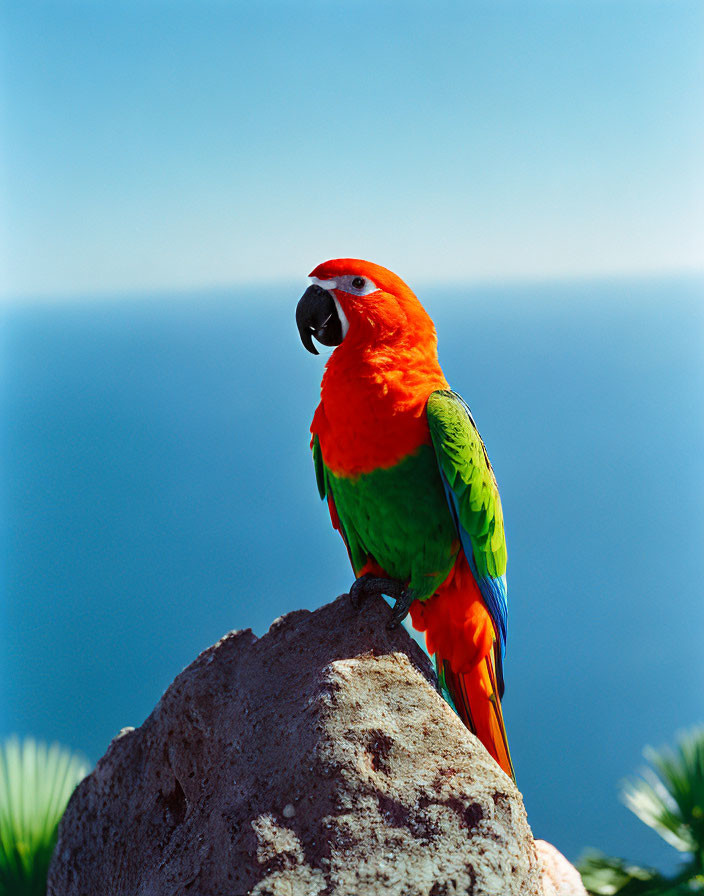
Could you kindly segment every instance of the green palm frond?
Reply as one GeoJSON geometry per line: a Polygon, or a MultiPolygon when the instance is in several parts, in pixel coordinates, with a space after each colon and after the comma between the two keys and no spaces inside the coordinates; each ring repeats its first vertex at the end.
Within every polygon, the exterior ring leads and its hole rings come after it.
{"type": "Polygon", "coordinates": [[[0,749],[0,896],[44,896],[49,863],[56,841],[58,824],[74,788],[88,772],[88,765],[82,758],[55,744],[51,746],[27,738],[22,743],[16,738],[9,738],[0,749]]]}
{"type": "Polygon", "coordinates": [[[607,856],[597,852],[591,852],[582,858],[579,869],[584,884],[588,891],[595,896],[666,896],[682,896],[696,892],[690,888],[688,883],[669,880],[654,869],[644,868],[624,860],[607,856]]]}
{"type": "Polygon", "coordinates": [[[681,738],[676,750],[646,751],[646,757],[658,774],[649,769],[644,770],[641,778],[627,783],[623,793],[624,802],[643,822],[655,830],[667,842],[681,852],[696,854],[704,849],[704,729],[696,729],[681,738]]]}
{"type": "Polygon", "coordinates": [[[655,751],[648,747],[645,754],[652,767],[644,770],[639,777],[625,783],[622,795],[624,803],[640,819],[680,852],[688,856],[679,873],[670,879],[653,869],[643,868],[623,860],[596,853],[587,854],[578,865],[586,889],[597,896],[684,896],[704,892],[704,728],[698,728],[681,736],[676,750],[655,751]]]}

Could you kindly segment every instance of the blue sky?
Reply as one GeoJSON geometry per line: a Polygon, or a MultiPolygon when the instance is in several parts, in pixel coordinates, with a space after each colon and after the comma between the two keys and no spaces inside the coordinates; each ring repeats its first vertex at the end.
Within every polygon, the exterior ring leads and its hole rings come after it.
{"type": "Polygon", "coordinates": [[[704,56],[704,7],[698,0],[451,3],[432,2],[39,3],[22,1],[3,5],[2,294],[15,297],[184,288],[300,277],[324,257],[348,254],[373,258],[419,283],[700,270],[704,230],[704,56]]]}

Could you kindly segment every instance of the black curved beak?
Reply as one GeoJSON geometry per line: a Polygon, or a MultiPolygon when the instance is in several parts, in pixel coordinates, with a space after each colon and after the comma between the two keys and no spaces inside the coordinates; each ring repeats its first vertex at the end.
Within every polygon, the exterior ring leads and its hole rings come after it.
{"type": "Polygon", "coordinates": [[[315,284],[308,287],[298,303],[296,311],[296,322],[301,340],[305,348],[313,354],[319,354],[312,340],[313,335],[320,344],[328,346],[335,346],[340,344],[343,338],[342,325],[331,292],[315,284]]]}

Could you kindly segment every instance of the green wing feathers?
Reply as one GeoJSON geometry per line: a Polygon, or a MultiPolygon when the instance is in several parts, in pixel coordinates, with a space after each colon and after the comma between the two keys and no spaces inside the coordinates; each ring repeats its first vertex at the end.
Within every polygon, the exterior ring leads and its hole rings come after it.
{"type": "Polygon", "coordinates": [[[484,446],[468,407],[456,393],[442,390],[431,393],[427,405],[427,416],[432,440],[440,468],[452,493],[460,524],[471,540],[473,558],[480,578],[487,576],[495,578],[505,575],[507,556],[502,508],[496,481],[484,446]]]}
{"type": "Polygon", "coordinates": [[[325,499],[327,492],[327,487],[325,469],[320,446],[318,435],[313,435],[311,445],[317,485],[321,500],[325,499]]]}
{"type": "Polygon", "coordinates": [[[356,543],[351,542],[338,513],[328,479],[328,473],[324,463],[318,436],[313,434],[311,446],[317,485],[321,500],[327,499],[328,507],[333,528],[339,532],[347,549],[353,569],[361,568],[365,559],[361,559],[356,543]]]}

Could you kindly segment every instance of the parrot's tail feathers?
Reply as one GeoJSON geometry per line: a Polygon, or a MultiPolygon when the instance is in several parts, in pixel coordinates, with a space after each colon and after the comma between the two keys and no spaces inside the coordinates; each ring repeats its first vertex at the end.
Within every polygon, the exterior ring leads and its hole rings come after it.
{"type": "Polygon", "coordinates": [[[436,662],[441,686],[448,692],[454,707],[463,722],[481,741],[506,774],[515,780],[515,774],[510,755],[498,688],[494,652],[492,651],[467,673],[454,673],[449,662],[442,659],[436,652],[436,662]]]}

